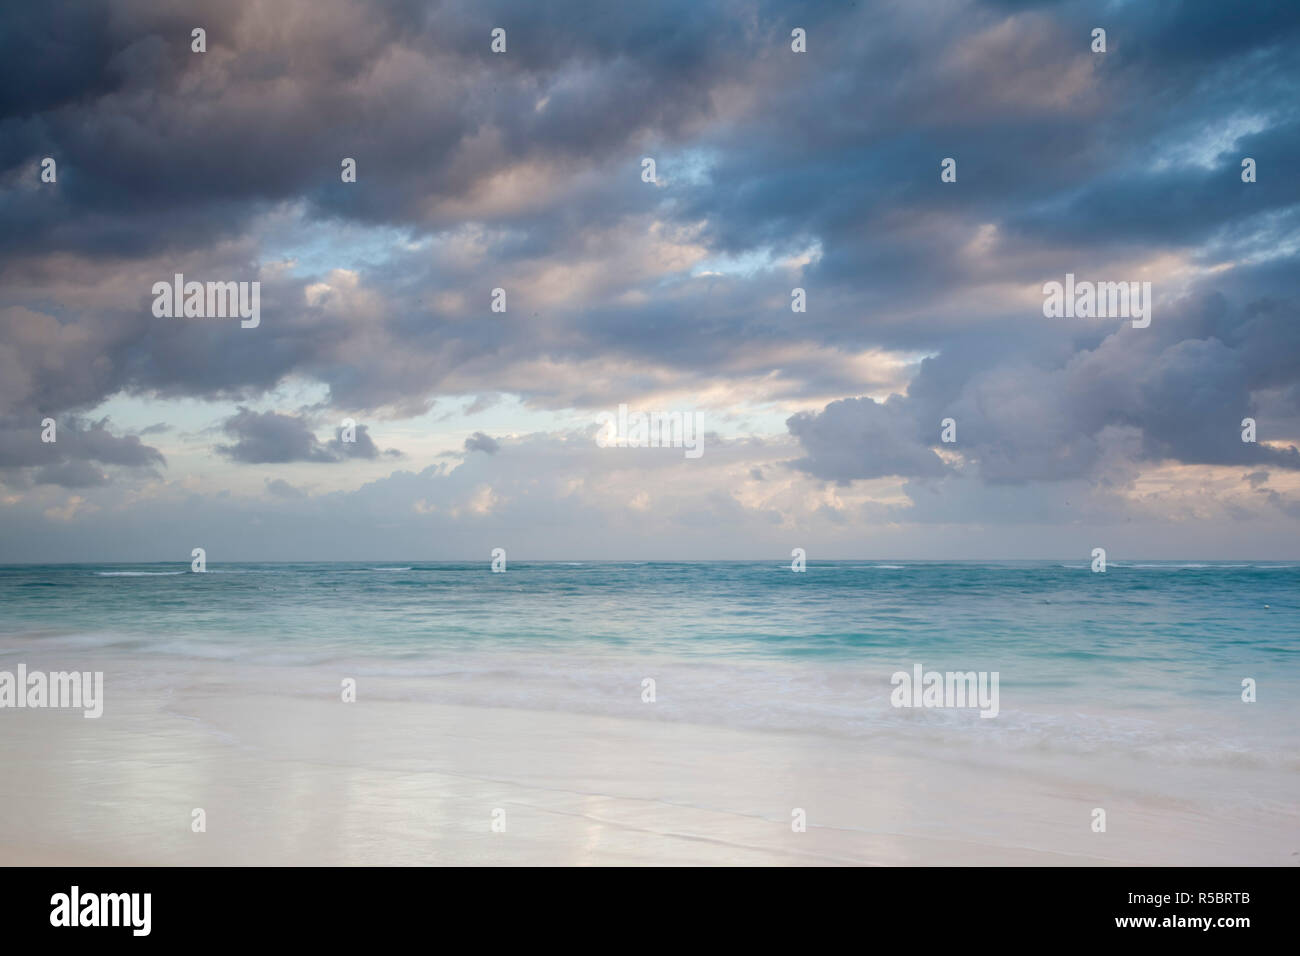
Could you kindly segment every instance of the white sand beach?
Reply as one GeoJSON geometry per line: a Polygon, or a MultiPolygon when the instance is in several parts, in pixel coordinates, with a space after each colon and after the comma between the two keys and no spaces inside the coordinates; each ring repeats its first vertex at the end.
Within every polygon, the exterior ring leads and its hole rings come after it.
{"type": "Polygon", "coordinates": [[[1295,864],[1297,845],[1296,807],[1269,794],[1284,794],[1294,775],[1258,768],[1160,766],[1120,757],[935,749],[833,734],[739,729],[695,722],[409,700],[409,678],[364,677],[355,703],[340,702],[337,667],[249,668],[227,662],[114,658],[104,663],[110,693],[103,718],[91,721],[70,710],[0,711],[0,864],[503,865],[922,865],[1295,864]],[[1107,833],[1091,832],[1093,807],[1107,809],[1107,833]],[[190,830],[195,807],[206,812],[206,833],[190,830]],[[792,831],[793,809],[806,811],[807,832],[792,831]],[[497,809],[504,811],[504,833],[491,829],[497,809]]]}

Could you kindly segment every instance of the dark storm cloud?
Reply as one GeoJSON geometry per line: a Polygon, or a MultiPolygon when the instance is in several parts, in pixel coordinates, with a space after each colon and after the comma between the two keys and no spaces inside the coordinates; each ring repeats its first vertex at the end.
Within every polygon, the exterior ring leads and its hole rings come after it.
{"type": "Polygon", "coordinates": [[[42,441],[44,417],[28,418],[9,416],[0,418],[0,478],[11,484],[52,484],[70,488],[79,488],[105,484],[111,480],[104,467],[113,466],[151,474],[166,463],[163,455],[156,449],[141,442],[138,436],[114,434],[109,428],[109,420],[87,421],[75,415],[54,417],[53,442],[42,441]]]}
{"type": "Polygon", "coordinates": [[[899,475],[921,477],[942,475],[945,469],[942,460],[917,437],[917,424],[898,411],[904,400],[895,395],[887,403],[878,403],[869,398],[847,399],[833,403],[817,415],[802,413],[791,418],[788,423],[790,431],[810,454],[792,464],[822,479],[844,482],[856,479],[899,475]]]}
{"type": "Polygon", "coordinates": [[[997,483],[1071,479],[1091,475],[1102,464],[1115,429],[1132,429],[1139,440],[1133,453],[1147,461],[1174,460],[1192,464],[1247,465],[1300,469],[1300,450],[1241,441],[1241,419],[1258,415],[1251,388],[1294,379],[1300,347],[1300,315],[1293,304],[1259,301],[1236,314],[1220,295],[1209,295],[1172,304],[1168,322],[1145,329],[1120,328],[1097,343],[1051,357],[1044,349],[1031,364],[1009,348],[1000,356],[988,341],[969,351],[958,349],[924,361],[907,398],[895,397],[883,406],[867,400],[834,403],[818,414],[795,416],[789,427],[809,454],[795,465],[818,477],[841,480],[894,474],[917,478],[938,473],[926,451],[939,445],[941,419],[952,417],[957,424],[957,441],[950,447],[977,463],[982,478],[997,483]]]}
{"type": "Polygon", "coordinates": [[[354,441],[344,441],[344,428],[336,429],[335,438],[323,443],[318,440],[307,421],[299,417],[275,412],[257,412],[240,406],[237,413],[222,424],[224,431],[237,439],[235,443],[215,446],[218,452],[233,461],[249,464],[299,462],[334,463],[350,458],[373,459],[381,455],[365,425],[355,425],[354,441]]]}
{"type": "Polygon", "coordinates": [[[344,427],[335,427],[335,436],[324,445],[327,450],[337,461],[352,458],[371,460],[384,456],[395,458],[403,457],[400,450],[391,448],[381,451],[375,444],[366,425],[358,424],[348,440],[344,440],[344,427]]]}
{"type": "MultiPolygon", "coordinates": [[[[806,454],[798,466],[824,479],[944,473],[934,448],[941,417],[958,419],[959,447],[991,483],[1089,475],[1124,446],[1145,459],[1294,468],[1296,452],[1240,443],[1238,422],[1248,414],[1300,408],[1294,288],[1300,137],[1295,50],[1300,7],[1274,4],[1248,14],[1219,2],[1097,8],[1079,3],[812,5],[683,2],[591,6],[577,2],[406,4],[239,2],[194,5],[46,3],[8,14],[0,43],[0,415],[84,410],[117,393],[250,402],[292,376],[325,384],[336,406],[420,414],[441,394],[515,394],[544,407],[603,406],[669,385],[685,391],[764,380],[777,398],[840,397],[821,413],[790,420],[806,454]],[[1122,331],[1044,320],[1035,305],[1007,306],[1007,292],[1073,272],[1123,280],[1164,257],[1233,268],[1199,278],[1193,297],[1162,307],[1150,329],[1122,331]],[[176,271],[201,279],[263,279],[262,327],[152,318],[147,290],[176,271]],[[831,356],[879,348],[927,354],[905,398],[872,401],[896,387],[831,356]],[[658,260],[649,240],[764,261],[750,273],[698,276],[658,260]],[[508,314],[487,313],[487,292],[499,283],[511,290],[508,314]],[[306,236],[325,250],[293,271],[273,264],[303,253],[306,236]],[[39,184],[35,166],[46,154],[59,160],[58,184],[39,184]],[[368,235],[383,251],[359,265],[347,255],[368,235]],[[643,155],[657,158],[660,187],[638,180],[643,155]],[[809,53],[790,54],[790,27],[809,30],[809,53]],[[1240,183],[1240,156],[1259,161],[1259,183],[1240,183]],[[1107,27],[1109,52],[1089,53],[1089,30],[1107,27]],[[490,54],[488,31],[507,28],[508,54],[490,54]],[[808,288],[809,312],[788,311],[792,286],[808,288]],[[359,183],[339,182],[341,157],[358,159],[359,183]],[[958,183],[939,183],[939,161],[957,158],[958,183]],[[190,53],[189,30],[207,28],[208,53],[190,53]],[[816,248],[806,266],[778,264],[816,248]]],[[[221,453],[241,462],[332,461],[380,454],[362,427],[356,443],[319,442],[304,419],[240,409],[221,453]]]]}
{"type": "Polygon", "coordinates": [[[26,10],[6,33],[0,167],[7,184],[0,211],[19,228],[0,241],[23,247],[148,253],[237,234],[244,221],[271,202],[307,199],[320,214],[381,222],[421,223],[435,200],[459,197],[522,158],[590,167],[652,129],[671,135],[710,115],[710,86],[718,72],[738,69],[755,39],[730,19],[747,5],[678,2],[623,6],[597,18],[582,4],[261,3],[236,0],[193,5],[52,3],[26,10]],[[17,177],[46,154],[59,160],[60,184],[44,193],[18,189],[17,177]],[[338,179],[342,157],[356,157],[367,189],[347,189],[338,179]],[[511,33],[509,56],[489,52],[489,30],[503,23],[511,33]],[[208,53],[190,52],[190,30],[200,24],[208,30],[208,53]]]}
{"type": "Polygon", "coordinates": [[[236,438],[235,445],[216,445],[216,451],[235,461],[252,464],[303,461],[329,462],[335,460],[322,446],[306,422],[296,417],[273,412],[260,413],[243,407],[223,424],[225,432],[236,438]]]}

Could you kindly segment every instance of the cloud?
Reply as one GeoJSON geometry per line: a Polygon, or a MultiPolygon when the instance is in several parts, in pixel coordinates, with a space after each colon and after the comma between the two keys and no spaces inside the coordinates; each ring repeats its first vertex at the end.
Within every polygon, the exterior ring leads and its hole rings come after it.
{"type": "Polygon", "coordinates": [[[793,440],[711,440],[703,457],[687,461],[677,449],[600,449],[589,433],[529,434],[507,440],[509,454],[473,455],[421,468],[395,470],[351,490],[297,495],[261,476],[247,494],[205,494],[186,481],[156,482],[127,495],[114,486],[78,489],[73,496],[52,487],[32,488],[0,501],[0,522],[13,533],[0,537],[0,561],[53,560],[75,548],[83,560],[184,560],[196,539],[227,560],[393,559],[486,560],[492,547],[504,546],[515,559],[671,559],[688,553],[699,556],[772,561],[774,568],[787,567],[792,546],[819,558],[883,555],[894,557],[1084,557],[1094,541],[1104,541],[1111,554],[1180,557],[1190,554],[1258,558],[1292,555],[1300,482],[1278,475],[1272,494],[1250,489],[1237,467],[1174,466],[1122,492],[1085,480],[992,485],[956,470],[938,478],[857,480],[841,486],[784,466],[798,450],[793,440]],[[761,467],[763,481],[749,474],[761,467]]]}
{"type": "Polygon", "coordinates": [[[266,479],[266,492],[274,497],[288,499],[298,499],[306,496],[306,492],[281,479],[266,479]]]}
{"type": "Polygon", "coordinates": [[[794,416],[788,426],[809,454],[795,465],[820,477],[842,481],[891,474],[926,478],[944,470],[927,448],[938,447],[939,421],[951,417],[956,421],[957,441],[948,447],[988,482],[1017,484],[1037,480],[1062,481],[1085,477],[1107,482],[1125,462],[1263,466],[1300,470],[1300,449],[1241,441],[1241,419],[1256,414],[1255,389],[1296,380],[1300,367],[1286,356],[1300,355],[1299,314],[1293,304],[1264,299],[1234,311],[1221,295],[1207,294],[1168,303],[1162,322],[1147,329],[1113,328],[1097,342],[1065,351],[1051,338],[1030,338],[1014,343],[985,341],[974,354],[958,350],[925,360],[907,395],[879,405],[869,399],[831,403],[819,414],[794,416]],[[1121,452],[1113,442],[1120,430],[1135,437],[1121,452]]]}
{"type": "Polygon", "coordinates": [[[88,461],[66,461],[38,469],[35,473],[33,480],[37,483],[53,484],[68,488],[83,488],[107,484],[110,478],[98,467],[88,461]]]}
{"type": "Polygon", "coordinates": [[[216,445],[216,451],[233,461],[248,464],[302,462],[335,463],[352,458],[373,459],[381,455],[365,425],[355,426],[355,441],[343,441],[343,427],[336,428],[336,437],[325,443],[319,441],[304,418],[272,411],[257,412],[241,406],[236,414],[223,422],[223,431],[237,439],[236,443],[216,445]]]}
{"type": "Polygon", "coordinates": [[[481,451],[491,455],[496,453],[500,447],[499,443],[494,439],[482,432],[476,432],[466,439],[464,445],[465,452],[481,451]]]}
{"type": "Polygon", "coordinates": [[[282,463],[298,461],[331,462],[339,460],[321,445],[304,420],[297,417],[273,412],[258,413],[242,406],[235,415],[225,421],[223,425],[225,432],[237,438],[236,444],[215,446],[217,451],[234,461],[250,464],[263,463],[282,463]]]}
{"type": "Polygon", "coordinates": [[[52,443],[42,440],[47,431],[41,416],[26,419],[12,415],[0,417],[0,477],[9,484],[30,482],[80,488],[110,483],[111,477],[107,470],[153,474],[166,463],[164,457],[157,449],[142,443],[137,435],[115,435],[107,418],[91,421],[76,415],[59,416],[53,420],[52,443]]]}
{"type": "MultiPolygon", "coordinates": [[[[937,17],[914,5],[804,4],[809,53],[792,54],[785,6],[714,0],[619,5],[594,18],[582,2],[365,4],[349,0],[266,0],[108,6],[55,0],[14,13],[0,39],[0,387],[0,480],[76,523],[113,520],[113,496],[160,494],[162,453],[98,421],[103,405],[151,405],[137,432],[185,441],[193,401],[218,404],[226,436],[211,459],[165,445],[197,501],[232,493],[234,465],[354,462],[357,482],[373,481],[386,456],[363,425],[348,443],[335,423],[350,414],[408,429],[436,406],[450,424],[413,455],[415,476],[474,426],[461,469],[489,469],[454,494],[417,493],[432,520],[517,521],[574,498],[649,515],[666,506],[662,488],[607,491],[607,458],[565,457],[518,439],[542,413],[581,419],[621,403],[702,409],[756,444],[707,490],[674,485],[693,516],[747,540],[812,519],[860,529],[886,522],[1013,522],[1018,503],[1065,522],[1051,495],[1086,496],[1094,516],[1131,515],[1133,491],[1164,468],[1269,472],[1271,491],[1300,468],[1300,324],[1295,289],[1300,223],[1300,72],[1290,54],[1300,37],[1300,8],[1280,3],[1246,17],[1222,3],[1130,4],[1107,10],[1108,54],[1088,50],[1093,13],[1077,4],[960,0],[937,17]],[[1069,273],[1098,280],[1152,280],[1158,302],[1150,329],[1041,317],[1041,284],[1069,273]],[[150,286],[179,272],[199,280],[261,281],[262,325],[152,317],[150,286]],[[491,469],[527,450],[559,468],[550,496],[513,486],[491,469]],[[490,54],[488,30],[507,24],[510,53],[490,54]],[[59,444],[41,445],[35,422],[59,419],[59,444]],[[189,29],[208,23],[209,53],[190,52],[189,29]],[[1257,417],[1260,443],[1241,443],[1239,422],[1257,417]],[[656,158],[660,182],[640,182],[641,157],[656,158]],[[939,160],[957,158],[958,182],[939,182],[939,160]],[[1259,182],[1240,182],[1243,155],[1259,161],[1259,182]],[[58,160],[58,182],[38,181],[43,156],[58,160]],[[358,182],[340,181],[342,157],[358,160],[358,182]],[[938,442],[944,417],[957,420],[957,443],[938,442]],[[494,287],[508,290],[508,312],[489,311],[494,287]],[[792,288],[807,290],[808,311],[790,312],[792,288]],[[69,508],[60,486],[101,509],[69,508]]],[[[252,476],[246,491],[291,513],[324,496],[292,497],[252,476]]],[[[1290,521],[1289,486],[1247,503],[1290,521]]],[[[1176,496],[1206,505],[1181,471],[1176,496]]]]}
{"type": "Polygon", "coordinates": [[[917,437],[917,424],[899,411],[905,400],[895,396],[885,403],[878,403],[869,398],[846,399],[831,403],[819,414],[799,413],[786,422],[791,433],[808,452],[807,457],[794,461],[794,466],[822,479],[845,482],[857,479],[891,476],[936,477],[944,473],[945,467],[941,459],[917,437]]]}

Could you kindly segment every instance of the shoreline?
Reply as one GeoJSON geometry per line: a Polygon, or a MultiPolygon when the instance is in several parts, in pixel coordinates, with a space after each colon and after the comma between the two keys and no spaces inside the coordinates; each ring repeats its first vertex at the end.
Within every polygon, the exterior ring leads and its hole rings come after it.
{"type": "Polygon", "coordinates": [[[159,658],[131,663],[133,679],[119,684],[102,719],[65,711],[1,712],[0,758],[8,771],[0,782],[0,865],[77,863],[85,865],[1295,865],[1296,811],[1265,801],[1254,807],[1239,800],[1255,780],[1286,791],[1294,774],[1227,767],[1159,767],[1121,756],[1008,753],[956,748],[912,748],[897,741],[541,710],[382,698],[377,684],[398,695],[402,680],[367,676],[356,704],[325,696],[317,670],[285,669],[269,687],[244,665],[159,658]],[[1108,813],[1108,832],[1090,832],[1090,810],[1100,806],[1108,813]],[[191,833],[192,809],[206,811],[207,832],[191,833]],[[793,809],[806,812],[807,832],[792,832],[793,809]],[[504,810],[505,832],[491,830],[496,810],[504,810]]]}

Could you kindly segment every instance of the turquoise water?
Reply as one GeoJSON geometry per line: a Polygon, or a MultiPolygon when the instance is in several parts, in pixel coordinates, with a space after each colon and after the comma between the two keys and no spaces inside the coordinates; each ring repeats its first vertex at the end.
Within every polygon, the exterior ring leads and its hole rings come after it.
{"type": "Polygon", "coordinates": [[[182,636],[259,648],[342,649],[397,656],[429,650],[520,646],[536,650],[585,643],[615,647],[643,646],[688,656],[857,658],[899,653],[906,657],[952,652],[1016,656],[1035,661],[1124,666],[1160,672],[1249,665],[1294,670],[1300,650],[1300,564],[1111,564],[1106,574],[1093,574],[1086,563],[997,564],[880,562],[811,563],[804,574],[779,563],[514,563],[501,575],[482,564],[212,564],[206,573],[191,573],[187,564],[0,566],[0,632],[101,633],[146,650],[159,636],[182,636]]]}
{"type": "Polygon", "coordinates": [[[511,563],[506,573],[491,573],[488,563],[209,564],[207,573],[191,573],[188,564],[0,566],[0,666],[38,652],[77,668],[80,655],[217,661],[264,666],[319,666],[346,661],[354,672],[412,677],[414,692],[449,701],[622,713],[643,671],[665,675],[662,717],[872,734],[917,717],[888,707],[888,673],[922,663],[927,669],[1000,672],[1003,713],[993,724],[1012,741],[1121,741],[1143,736],[1140,724],[1104,724],[1115,715],[1160,721],[1159,740],[1173,746],[1179,732],[1230,734],[1215,744],[1221,754],[1295,751],[1300,680],[1300,563],[1115,563],[1099,575],[1083,560],[1073,563],[812,562],[803,574],[780,562],[658,563],[511,563]],[[1241,680],[1258,681],[1259,704],[1241,703],[1241,680]]]}

